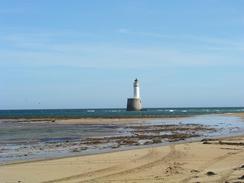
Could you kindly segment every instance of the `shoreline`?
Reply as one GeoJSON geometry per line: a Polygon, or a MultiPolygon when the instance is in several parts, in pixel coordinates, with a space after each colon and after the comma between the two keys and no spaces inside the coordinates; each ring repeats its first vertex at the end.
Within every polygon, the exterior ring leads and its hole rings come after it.
{"type": "Polygon", "coordinates": [[[61,158],[56,159],[42,160],[27,162],[22,162],[0,166],[1,175],[0,180],[2,182],[37,182],[47,183],[56,182],[99,182],[109,182],[113,181],[120,182],[140,182],[144,183],[149,182],[198,182],[222,182],[227,181],[231,183],[238,180],[243,175],[244,171],[242,167],[244,164],[244,135],[233,137],[226,137],[195,142],[177,143],[163,146],[153,147],[143,147],[145,148],[99,154],[61,158]],[[214,175],[209,175],[211,171],[214,175]],[[139,179],[134,177],[140,177],[139,179]]]}
{"type": "Polygon", "coordinates": [[[134,116],[125,116],[117,117],[119,116],[111,117],[81,117],[77,118],[71,117],[64,117],[56,118],[58,117],[50,118],[41,117],[39,118],[0,118],[0,121],[15,122],[40,122],[57,123],[57,122],[65,124],[84,124],[99,123],[104,124],[114,122],[129,122],[145,120],[167,119],[182,118],[194,116],[196,115],[178,115],[174,116],[168,115],[166,116],[140,116],[142,117],[134,116]]]}
{"type": "MultiPolygon", "coordinates": [[[[2,148],[0,148],[1,156],[0,157],[2,161],[1,164],[9,164],[16,161],[20,162],[38,159],[47,159],[59,157],[67,157],[71,156],[96,154],[110,152],[120,151],[124,150],[137,149],[145,147],[152,147],[165,145],[170,143],[190,141],[200,138],[202,133],[214,132],[217,130],[198,124],[183,124],[179,125],[175,124],[152,124],[138,125],[133,124],[132,126],[130,125],[123,126],[122,134],[119,133],[112,135],[110,131],[111,136],[89,136],[72,140],[64,139],[60,141],[55,141],[55,139],[50,138],[51,142],[47,139],[46,143],[40,139],[33,143],[30,142],[27,138],[23,141],[9,141],[9,143],[2,141],[2,148]],[[29,141],[27,144],[26,141],[29,141]]],[[[87,129],[92,131],[107,125],[100,126],[95,125],[95,129],[89,124],[87,129]]],[[[78,131],[86,126],[81,125],[78,131]]],[[[56,130],[57,125],[51,128],[56,130]]],[[[67,125],[64,130],[69,130],[67,125]]],[[[19,126],[23,127],[23,123],[19,126]]],[[[116,126],[112,125],[113,129],[116,126]]]]}
{"type": "Polygon", "coordinates": [[[218,140],[223,140],[231,138],[244,138],[244,135],[240,134],[235,134],[237,135],[233,135],[227,136],[229,135],[223,136],[218,136],[207,138],[202,137],[198,137],[193,139],[188,139],[181,141],[170,142],[158,144],[153,144],[141,146],[133,147],[127,147],[123,149],[111,149],[107,151],[101,152],[94,152],[90,154],[82,154],[72,155],[57,157],[45,158],[41,159],[25,160],[20,160],[18,161],[0,164],[0,167],[3,166],[15,165],[20,164],[30,163],[46,161],[58,160],[62,160],[62,159],[79,157],[94,156],[102,154],[106,155],[107,154],[121,152],[127,151],[140,150],[152,148],[165,147],[173,145],[187,144],[190,143],[200,143],[205,141],[212,141],[217,139],[218,140]]]}
{"type": "MultiPolygon", "coordinates": [[[[244,173],[244,138],[243,127],[239,133],[222,133],[225,135],[213,136],[203,136],[163,143],[131,147],[127,147],[120,149],[110,149],[104,152],[95,152],[87,154],[81,154],[58,157],[45,158],[30,160],[20,160],[0,165],[0,182],[7,183],[7,182],[52,183],[95,182],[99,182],[103,183],[112,182],[144,183],[151,182],[159,183],[164,182],[174,183],[201,182],[224,182],[233,183],[239,181],[244,173]]],[[[151,129],[141,124],[150,121],[170,121],[175,119],[169,118],[143,119],[139,118],[137,122],[126,119],[117,121],[113,119],[108,121],[105,119],[100,121],[92,119],[89,124],[100,124],[104,125],[117,124],[124,126],[130,124],[135,125],[135,129],[145,132],[151,129]]],[[[210,122],[220,118],[219,122],[228,123],[233,119],[240,118],[243,123],[244,113],[224,114],[217,114],[198,115],[201,120],[211,119],[210,122]],[[227,118],[229,120],[221,120],[227,118]]],[[[54,124],[82,124],[86,124],[83,120],[79,121],[72,121],[73,119],[61,121],[55,121],[54,124]]],[[[183,123],[178,118],[174,118],[179,122],[180,127],[184,129],[184,125],[188,125],[192,122],[190,117],[183,123]]],[[[152,122],[151,126],[156,125],[154,131],[161,130],[166,127],[152,122]]],[[[25,122],[36,126],[35,122],[25,122]]],[[[53,122],[47,122],[43,121],[40,123],[45,123],[52,124],[53,122]]],[[[236,123],[234,119],[232,123],[236,123]]]]}
{"type": "Polygon", "coordinates": [[[169,119],[174,119],[185,118],[194,116],[196,115],[189,115],[187,116],[175,116],[165,117],[167,116],[161,117],[132,117],[130,118],[126,117],[116,118],[118,117],[110,118],[100,118],[102,117],[94,118],[15,118],[17,119],[10,118],[4,119],[0,119],[0,122],[14,122],[33,123],[42,123],[61,124],[71,124],[94,125],[104,125],[109,124],[107,125],[120,124],[122,125],[140,123],[144,123],[148,121],[158,120],[169,119]]]}
{"type": "Polygon", "coordinates": [[[68,120],[51,122],[47,121],[35,121],[15,120],[5,123],[2,121],[0,128],[1,136],[0,160],[1,164],[10,164],[15,162],[19,162],[64,157],[96,154],[149,147],[163,146],[172,143],[179,142],[181,143],[198,140],[202,138],[206,138],[232,136],[240,135],[244,130],[244,120],[238,117],[234,117],[229,114],[225,115],[215,114],[209,115],[199,115],[186,118],[140,119],[131,121],[127,119],[121,120],[92,120],[88,122],[80,119],[78,121],[68,120]],[[6,134],[13,133],[11,137],[6,134]],[[234,123],[228,123],[232,121],[234,123]]]}

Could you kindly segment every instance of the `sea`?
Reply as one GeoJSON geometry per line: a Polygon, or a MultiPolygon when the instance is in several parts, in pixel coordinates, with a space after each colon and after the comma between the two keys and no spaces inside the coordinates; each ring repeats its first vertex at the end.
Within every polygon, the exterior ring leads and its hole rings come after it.
{"type": "Polygon", "coordinates": [[[137,117],[167,117],[184,116],[188,116],[206,114],[214,114],[229,113],[233,113],[244,112],[244,107],[220,107],[202,108],[146,108],[140,111],[127,111],[123,108],[115,108],[93,109],[42,109],[20,110],[0,110],[0,119],[19,118],[116,118],[137,117]]]}

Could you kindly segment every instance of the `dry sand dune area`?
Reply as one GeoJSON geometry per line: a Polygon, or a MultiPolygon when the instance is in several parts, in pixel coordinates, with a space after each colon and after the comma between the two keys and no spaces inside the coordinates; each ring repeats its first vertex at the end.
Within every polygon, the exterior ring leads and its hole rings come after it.
{"type": "Polygon", "coordinates": [[[84,156],[57,159],[18,163],[14,164],[0,166],[0,182],[3,183],[66,183],[98,182],[111,183],[120,183],[124,182],[129,183],[133,183],[140,182],[144,183],[151,182],[159,183],[164,182],[168,183],[173,182],[182,183],[193,182],[191,183],[202,182],[237,183],[244,182],[244,137],[231,137],[220,139],[207,139],[197,142],[178,144],[172,144],[168,146],[154,147],[132,150],[84,156]]]}

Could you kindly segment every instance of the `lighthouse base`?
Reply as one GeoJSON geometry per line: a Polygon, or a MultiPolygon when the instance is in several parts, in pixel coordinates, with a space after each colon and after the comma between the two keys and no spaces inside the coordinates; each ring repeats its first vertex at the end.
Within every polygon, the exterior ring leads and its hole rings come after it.
{"type": "Polygon", "coordinates": [[[140,111],[142,108],[141,100],[138,98],[128,98],[127,103],[127,111],[140,111]]]}

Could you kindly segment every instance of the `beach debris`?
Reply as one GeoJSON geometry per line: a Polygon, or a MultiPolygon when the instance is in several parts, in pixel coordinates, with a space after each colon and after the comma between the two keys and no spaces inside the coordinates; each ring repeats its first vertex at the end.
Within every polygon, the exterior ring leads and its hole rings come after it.
{"type": "Polygon", "coordinates": [[[87,147],[84,146],[80,147],[81,152],[83,150],[87,150],[89,148],[87,147]]]}
{"type": "Polygon", "coordinates": [[[208,171],[206,174],[206,175],[211,176],[216,175],[216,173],[212,171],[208,171]]]}
{"type": "Polygon", "coordinates": [[[194,169],[190,171],[192,172],[190,173],[199,173],[201,171],[194,169]]]}
{"type": "Polygon", "coordinates": [[[61,147],[62,145],[63,144],[59,143],[54,146],[58,147],[61,147]]]}
{"type": "Polygon", "coordinates": [[[145,145],[152,144],[154,142],[152,140],[144,139],[140,140],[138,140],[138,143],[141,145],[145,145]]]}
{"type": "Polygon", "coordinates": [[[116,143],[114,144],[110,147],[114,149],[115,148],[119,148],[120,146],[120,144],[118,143],[116,143]]]}
{"type": "Polygon", "coordinates": [[[184,170],[181,166],[182,164],[178,162],[174,162],[174,163],[169,165],[165,170],[165,173],[168,175],[181,174],[184,170]]]}
{"type": "Polygon", "coordinates": [[[71,150],[73,152],[79,152],[85,150],[87,150],[88,147],[84,146],[80,146],[82,147],[77,147],[71,150]]]}
{"type": "Polygon", "coordinates": [[[118,140],[120,146],[121,145],[132,145],[137,143],[137,140],[130,138],[123,138],[125,139],[118,140]]]}
{"type": "Polygon", "coordinates": [[[235,150],[238,151],[242,149],[238,148],[228,148],[230,147],[226,148],[228,147],[224,147],[219,149],[231,150],[235,150]]]}
{"type": "Polygon", "coordinates": [[[160,179],[160,177],[158,176],[153,177],[156,179],[160,179]]]}
{"type": "Polygon", "coordinates": [[[161,143],[163,141],[161,139],[156,137],[157,138],[154,138],[152,139],[153,143],[161,143]]]}
{"type": "Polygon", "coordinates": [[[239,179],[244,180],[244,175],[242,175],[242,176],[237,179],[239,179]]]}
{"type": "Polygon", "coordinates": [[[73,151],[71,152],[79,152],[81,151],[77,148],[75,148],[71,150],[73,151]]]}
{"type": "Polygon", "coordinates": [[[204,139],[200,141],[204,142],[202,143],[205,144],[214,144],[225,145],[240,146],[244,146],[244,143],[242,142],[235,142],[225,141],[214,139],[216,140],[211,139],[213,140],[208,140],[204,139]]]}
{"type": "Polygon", "coordinates": [[[244,146],[244,143],[240,142],[229,142],[225,141],[227,142],[223,141],[219,141],[219,144],[224,145],[233,145],[240,146],[244,146]]]}
{"type": "Polygon", "coordinates": [[[237,167],[232,170],[236,170],[234,171],[239,170],[240,170],[244,169],[244,165],[239,166],[241,167],[237,167]]]}
{"type": "Polygon", "coordinates": [[[219,139],[209,138],[204,138],[200,141],[202,142],[209,141],[217,141],[219,139]]]}

